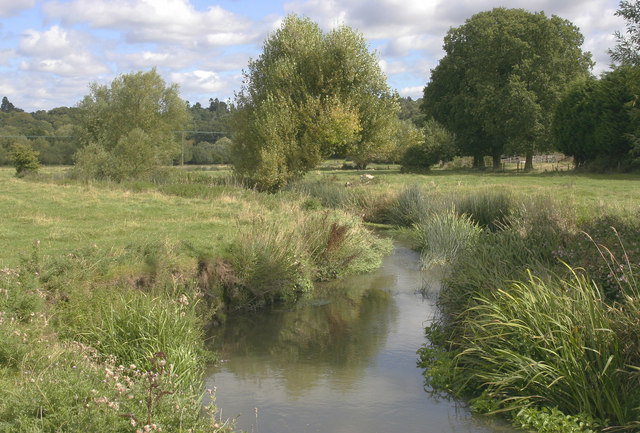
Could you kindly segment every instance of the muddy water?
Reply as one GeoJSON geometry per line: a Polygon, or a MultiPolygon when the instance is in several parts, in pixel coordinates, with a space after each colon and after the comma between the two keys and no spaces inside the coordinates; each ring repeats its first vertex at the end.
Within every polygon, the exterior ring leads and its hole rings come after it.
{"type": "Polygon", "coordinates": [[[397,245],[392,255],[385,259],[382,267],[375,273],[349,278],[334,286],[322,286],[316,298],[288,310],[279,309],[230,317],[225,326],[216,331],[214,347],[225,361],[209,368],[206,386],[217,389],[216,403],[225,418],[237,418],[237,428],[258,433],[290,433],[314,432],[331,433],[448,432],[483,433],[516,431],[501,422],[473,415],[459,402],[436,398],[424,390],[422,372],[417,366],[416,350],[425,342],[424,327],[434,316],[433,296],[425,298],[416,291],[427,283],[434,294],[439,288],[439,276],[418,271],[418,254],[406,248],[397,245]]]}

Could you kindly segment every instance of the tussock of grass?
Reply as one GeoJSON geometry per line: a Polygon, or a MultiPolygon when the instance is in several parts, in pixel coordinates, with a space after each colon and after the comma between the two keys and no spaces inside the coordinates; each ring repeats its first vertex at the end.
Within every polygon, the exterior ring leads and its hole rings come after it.
{"type": "Polygon", "coordinates": [[[439,214],[435,214],[430,218],[414,225],[414,236],[417,243],[422,252],[422,262],[424,267],[435,265],[450,265],[455,266],[458,258],[464,251],[474,247],[480,238],[481,228],[467,215],[460,216],[452,211],[439,214]]]}
{"type": "Polygon", "coordinates": [[[508,222],[515,209],[515,204],[511,194],[507,191],[501,190],[483,190],[477,191],[469,192],[454,200],[454,204],[456,211],[461,215],[467,215],[481,227],[494,231],[503,228],[508,222]]]}
{"type": "Polygon", "coordinates": [[[362,221],[341,211],[323,211],[305,212],[291,208],[288,216],[275,221],[256,220],[247,227],[241,228],[235,242],[230,246],[229,261],[234,274],[231,278],[226,267],[223,275],[212,275],[212,279],[223,286],[223,296],[228,304],[239,308],[255,307],[276,302],[292,302],[312,291],[314,281],[336,278],[351,274],[371,271],[380,265],[382,256],[390,250],[390,242],[379,239],[362,226],[362,221]]]}
{"type": "Polygon", "coordinates": [[[545,282],[532,276],[527,283],[516,283],[504,290],[499,290],[476,299],[477,305],[465,312],[465,338],[461,343],[461,350],[456,358],[458,374],[478,383],[488,394],[499,397],[507,410],[536,402],[550,404],[567,413],[587,413],[598,419],[608,419],[614,425],[623,425],[637,419],[640,402],[640,391],[633,380],[634,372],[627,366],[620,339],[614,331],[616,318],[611,313],[598,290],[583,277],[576,276],[556,282],[545,282]]]}

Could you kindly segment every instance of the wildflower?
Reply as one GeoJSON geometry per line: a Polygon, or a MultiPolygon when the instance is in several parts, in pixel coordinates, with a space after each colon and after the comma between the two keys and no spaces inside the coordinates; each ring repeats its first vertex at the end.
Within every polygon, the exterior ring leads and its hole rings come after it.
{"type": "Polygon", "coordinates": [[[179,297],[178,302],[186,306],[189,305],[189,302],[187,297],[185,297],[187,296],[183,294],[179,297]]]}
{"type": "Polygon", "coordinates": [[[135,419],[131,418],[130,421],[131,426],[134,427],[135,427],[137,423],[136,423],[135,419]]]}

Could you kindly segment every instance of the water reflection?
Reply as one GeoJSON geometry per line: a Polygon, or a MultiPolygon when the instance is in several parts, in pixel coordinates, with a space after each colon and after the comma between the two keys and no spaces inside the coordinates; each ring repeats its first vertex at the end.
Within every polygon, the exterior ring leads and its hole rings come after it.
{"type": "Polygon", "coordinates": [[[363,284],[347,287],[342,284],[323,285],[319,290],[319,296],[290,310],[276,310],[232,316],[214,338],[222,359],[234,361],[222,365],[225,370],[236,375],[239,379],[259,382],[265,378],[278,378],[291,397],[303,395],[304,391],[314,387],[320,379],[326,379],[329,385],[341,392],[352,387],[365,373],[365,368],[385,343],[390,325],[396,321],[398,308],[391,294],[382,288],[389,288],[394,276],[381,276],[363,284]]]}
{"type": "Polygon", "coordinates": [[[416,293],[426,280],[434,291],[438,290],[439,275],[420,273],[417,253],[402,247],[396,247],[393,254],[386,258],[381,269],[375,273],[350,278],[337,285],[322,285],[314,299],[288,310],[276,310],[232,316],[214,335],[215,347],[226,362],[211,367],[207,380],[207,387],[217,387],[217,403],[226,418],[241,414],[238,428],[256,433],[321,432],[369,433],[397,431],[410,432],[510,432],[514,430],[501,424],[471,416],[467,410],[452,401],[434,399],[424,391],[422,373],[416,366],[416,351],[424,342],[424,324],[433,317],[434,303],[416,293]],[[254,413],[256,407],[260,411],[257,418],[254,413]]]}

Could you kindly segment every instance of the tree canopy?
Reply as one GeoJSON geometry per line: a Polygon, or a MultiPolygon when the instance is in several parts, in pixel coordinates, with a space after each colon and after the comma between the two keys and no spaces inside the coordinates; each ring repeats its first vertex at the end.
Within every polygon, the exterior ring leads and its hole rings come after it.
{"type": "Polygon", "coordinates": [[[616,47],[610,51],[611,58],[616,63],[622,65],[640,67],[640,0],[630,1],[624,0],[620,2],[619,7],[615,14],[623,18],[627,21],[626,27],[628,27],[624,35],[619,31],[615,31],[616,43],[616,47]]]}
{"type": "Polygon", "coordinates": [[[548,17],[542,12],[533,13],[520,9],[497,8],[471,16],[462,26],[450,29],[444,40],[445,56],[432,72],[430,81],[425,88],[422,107],[427,117],[432,117],[456,134],[459,149],[466,155],[473,156],[475,165],[481,167],[484,155],[492,155],[495,166],[499,164],[503,153],[524,153],[527,157],[527,168],[531,168],[534,149],[541,150],[549,147],[551,142],[550,128],[554,108],[569,82],[588,75],[592,64],[589,53],[582,52],[583,36],[575,25],[556,16],[548,17]]]}
{"type": "Polygon", "coordinates": [[[103,177],[119,180],[145,175],[158,165],[170,162],[179,150],[177,138],[175,131],[184,129],[189,120],[186,103],[179,98],[178,88],[176,84],[167,85],[154,68],[149,71],[124,74],[113,80],[110,87],[94,83],[90,85],[90,92],[79,104],[79,134],[81,142],[85,147],[77,153],[77,166],[83,175],[91,177],[103,177]]]}
{"type": "Polygon", "coordinates": [[[362,35],[345,26],[338,27],[325,34],[311,19],[288,15],[281,27],[269,36],[258,59],[250,61],[244,76],[244,85],[236,95],[232,121],[234,133],[234,167],[239,174],[250,179],[259,189],[274,190],[303,175],[326,157],[338,154],[352,157],[358,167],[364,167],[380,148],[392,141],[397,120],[397,98],[388,88],[385,76],[379,67],[377,55],[369,51],[367,43],[362,35]]]}

